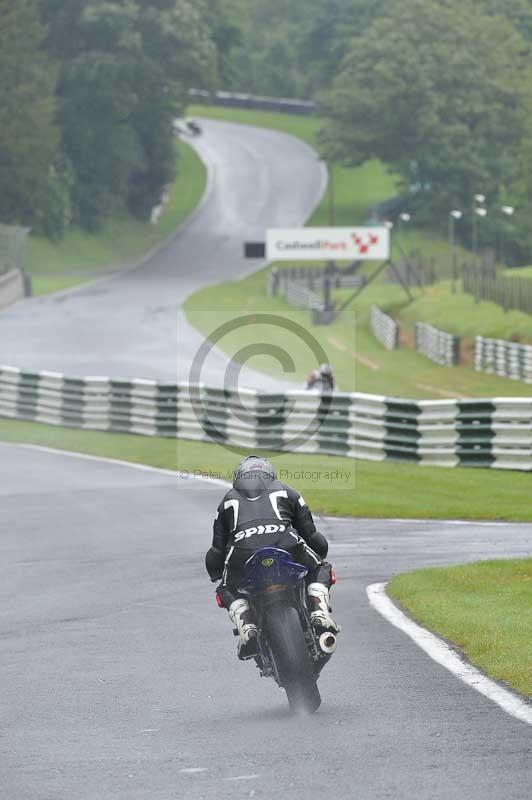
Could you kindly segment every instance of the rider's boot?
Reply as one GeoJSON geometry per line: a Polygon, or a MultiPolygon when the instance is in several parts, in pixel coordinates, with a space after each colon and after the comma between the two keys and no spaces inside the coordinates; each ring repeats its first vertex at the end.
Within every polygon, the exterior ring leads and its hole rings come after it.
{"type": "Polygon", "coordinates": [[[251,658],[257,654],[257,628],[251,619],[251,613],[248,601],[244,599],[239,599],[232,602],[229,608],[229,614],[232,622],[238,632],[239,638],[237,653],[239,659],[244,660],[251,658]]]}
{"type": "Polygon", "coordinates": [[[309,603],[311,622],[314,627],[338,633],[341,629],[334,620],[331,614],[329,591],[328,587],[320,583],[310,583],[307,590],[309,599],[309,603]]]}

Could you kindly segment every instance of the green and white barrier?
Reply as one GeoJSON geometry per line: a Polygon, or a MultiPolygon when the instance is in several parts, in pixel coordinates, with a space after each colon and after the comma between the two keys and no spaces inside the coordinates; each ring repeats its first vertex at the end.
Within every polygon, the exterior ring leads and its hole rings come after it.
{"type": "Polygon", "coordinates": [[[0,370],[0,416],[79,428],[206,441],[250,449],[256,448],[306,453],[322,453],[378,461],[393,459],[438,466],[477,466],[532,471],[532,398],[417,401],[373,395],[338,393],[323,395],[302,391],[274,393],[161,383],[145,380],[120,381],[101,377],[74,379],[50,372],[30,373],[3,366],[0,370]]]}

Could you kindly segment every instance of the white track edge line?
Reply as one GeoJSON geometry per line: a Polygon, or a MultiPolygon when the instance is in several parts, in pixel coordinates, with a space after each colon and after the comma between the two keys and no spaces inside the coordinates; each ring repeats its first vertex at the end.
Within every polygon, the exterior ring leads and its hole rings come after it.
{"type": "MultiPolygon", "coordinates": [[[[191,479],[220,486],[224,488],[231,488],[231,482],[216,478],[194,474],[190,477],[191,470],[186,469],[180,470],[174,470],[156,467],[136,462],[95,455],[26,443],[6,442],[0,441],[0,446],[22,448],[88,460],[105,462],[148,472],[152,472],[186,481],[191,479]],[[180,473],[188,473],[188,477],[184,478],[180,473]]],[[[364,521],[372,522],[377,521],[389,523],[410,523],[432,525],[446,524],[450,525],[479,526],[490,527],[497,526],[504,527],[509,524],[516,525],[530,525],[530,523],[520,522],[512,522],[463,520],[384,518],[377,517],[373,518],[333,516],[316,513],[313,516],[321,521],[328,521],[335,522],[341,520],[348,522],[357,523],[364,521]]]]}
{"type": "Polygon", "coordinates": [[[416,644],[436,662],[448,670],[457,678],[495,703],[511,716],[527,724],[532,725],[532,706],[510,690],[501,686],[470,664],[463,661],[455,651],[445,642],[407,617],[392,601],[386,593],[386,583],[376,583],[367,587],[366,592],[371,606],[390,623],[410,637],[416,644]]]}
{"type": "Polygon", "coordinates": [[[178,469],[174,470],[156,467],[136,462],[66,450],[44,446],[22,443],[0,442],[0,446],[2,446],[32,450],[84,460],[102,462],[167,476],[185,482],[192,482],[196,480],[227,488],[231,486],[229,482],[201,475],[189,474],[194,471],[185,469],[181,470],[178,469]],[[185,478],[181,473],[185,473],[189,476],[185,478]]]}

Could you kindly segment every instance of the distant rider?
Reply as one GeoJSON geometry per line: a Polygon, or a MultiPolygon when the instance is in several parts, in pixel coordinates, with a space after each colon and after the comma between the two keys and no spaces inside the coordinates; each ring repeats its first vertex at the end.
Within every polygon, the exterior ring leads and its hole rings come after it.
{"type": "Polygon", "coordinates": [[[256,550],[265,547],[277,547],[290,553],[294,561],[308,567],[307,588],[312,623],[316,628],[338,632],[339,629],[331,615],[329,591],[334,579],[331,565],[325,560],[328,550],[328,541],[316,529],[311,512],[301,495],[294,489],[278,480],[273,467],[269,461],[258,456],[251,455],[240,462],[233,475],[233,486],[226,494],[218,508],[218,514],[214,522],[212,545],[206,555],[206,567],[212,581],[222,580],[217,589],[217,594],[239,633],[238,656],[245,659],[255,652],[257,631],[247,599],[236,591],[243,566],[256,550]]]}
{"type": "Polygon", "coordinates": [[[307,379],[306,390],[315,389],[324,392],[333,392],[335,385],[331,364],[323,364],[318,368],[310,373],[307,379]]]}

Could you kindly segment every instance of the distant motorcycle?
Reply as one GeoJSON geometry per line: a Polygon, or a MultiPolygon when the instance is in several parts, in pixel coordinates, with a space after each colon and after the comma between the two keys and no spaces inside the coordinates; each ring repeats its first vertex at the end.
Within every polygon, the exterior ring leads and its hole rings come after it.
{"type": "Polygon", "coordinates": [[[194,120],[187,120],[186,124],[189,131],[191,135],[196,136],[201,136],[202,130],[199,124],[194,120]]]}
{"type": "Polygon", "coordinates": [[[262,676],[273,678],[279,686],[284,689],[291,709],[296,710],[301,709],[313,712],[321,705],[321,699],[317,681],[321,671],[336,649],[336,634],[329,631],[315,630],[311,623],[305,581],[309,569],[291,560],[289,552],[273,547],[266,547],[255,552],[245,564],[238,591],[247,596],[258,628],[257,653],[254,658],[262,676]]]}

